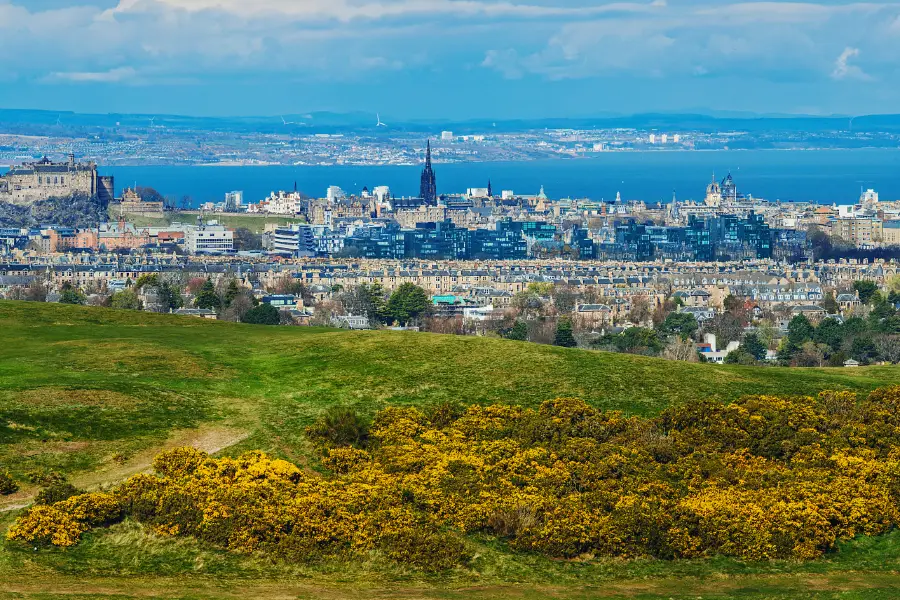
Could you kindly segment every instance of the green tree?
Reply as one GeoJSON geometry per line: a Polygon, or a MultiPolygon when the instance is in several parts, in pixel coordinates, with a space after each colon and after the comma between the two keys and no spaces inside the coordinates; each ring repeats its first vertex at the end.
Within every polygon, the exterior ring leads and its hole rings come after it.
{"type": "Polygon", "coordinates": [[[528,331],[527,324],[521,320],[517,320],[511,328],[506,333],[504,337],[507,339],[517,341],[527,341],[528,337],[528,331]]]}
{"type": "Polygon", "coordinates": [[[788,340],[799,347],[804,343],[813,339],[815,329],[806,316],[801,313],[792,319],[788,326],[788,340]]]}
{"type": "Polygon", "coordinates": [[[116,293],[111,297],[110,304],[111,307],[116,309],[137,310],[142,310],[143,306],[134,289],[127,289],[116,293]]]}
{"type": "Polygon", "coordinates": [[[814,341],[819,344],[823,344],[829,346],[833,351],[837,351],[841,349],[844,339],[845,332],[843,327],[840,322],[832,318],[826,318],[820,322],[815,331],[814,337],[814,341]]]}
{"type": "Polygon", "coordinates": [[[242,319],[242,323],[262,325],[280,325],[280,313],[275,307],[268,303],[264,303],[251,309],[245,313],[242,319]]]}
{"type": "Polygon", "coordinates": [[[411,283],[405,283],[396,289],[391,296],[387,305],[387,310],[391,317],[402,325],[406,325],[416,320],[420,316],[426,313],[429,308],[429,298],[427,293],[422,288],[411,283]]]}
{"type": "Polygon", "coordinates": [[[178,288],[167,282],[163,282],[158,288],[159,301],[163,309],[168,311],[172,311],[182,307],[183,305],[183,299],[178,288]]]}
{"type": "Polygon", "coordinates": [[[211,279],[207,279],[197,295],[194,304],[198,308],[213,310],[218,311],[221,307],[221,301],[216,291],[211,279]]]}
{"type": "Polygon", "coordinates": [[[374,327],[389,320],[384,289],[381,284],[376,283],[370,285],[362,284],[349,289],[340,294],[339,298],[347,314],[359,316],[366,316],[369,320],[370,325],[374,327]]]}
{"type": "Polygon", "coordinates": [[[857,337],[853,340],[850,351],[850,355],[854,359],[862,364],[869,364],[878,354],[878,350],[872,337],[866,335],[857,337]]]}
{"type": "Polygon", "coordinates": [[[60,295],[59,303],[63,304],[78,305],[84,305],[86,302],[86,296],[81,290],[66,284],[63,288],[60,295]]]}
{"type": "Polygon", "coordinates": [[[567,318],[561,318],[558,322],[554,341],[554,345],[557,346],[571,348],[577,347],[577,343],[575,339],[571,320],[567,318]]]}
{"type": "Polygon", "coordinates": [[[236,279],[232,278],[229,282],[226,288],[224,295],[224,307],[229,307],[234,301],[242,292],[241,288],[238,284],[236,279]]]}
{"type": "Polygon", "coordinates": [[[746,335],[738,350],[751,356],[757,361],[761,361],[765,359],[767,351],[766,347],[755,333],[751,333],[746,335]]]}
{"type": "Polygon", "coordinates": [[[840,311],[840,307],[836,300],[833,292],[828,292],[825,296],[820,306],[825,310],[827,314],[838,314],[840,311]]]}
{"type": "Polygon", "coordinates": [[[864,280],[854,282],[854,290],[858,293],[860,300],[863,304],[869,304],[873,297],[878,291],[878,287],[876,283],[872,281],[864,280]]]}
{"type": "Polygon", "coordinates": [[[696,318],[691,313],[680,313],[674,312],[669,314],[659,328],[659,331],[665,335],[679,335],[683,339],[687,339],[693,336],[699,328],[696,318]]]}

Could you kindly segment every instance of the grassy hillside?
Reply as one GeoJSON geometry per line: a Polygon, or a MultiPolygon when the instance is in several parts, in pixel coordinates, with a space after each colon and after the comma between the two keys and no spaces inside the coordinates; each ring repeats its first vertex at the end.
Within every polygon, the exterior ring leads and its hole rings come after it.
{"type": "MultiPolygon", "coordinates": [[[[467,403],[514,403],[533,405],[558,396],[579,396],[595,406],[648,415],[671,403],[704,396],[728,401],[749,393],[811,394],[824,389],[870,390],[900,380],[900,369],[893,367],[803,370],[695,365],[622,355],[562,349],[508,341],[394,332],[356,332],[244,326],[169,316],[53,305],[0,302],[0,463],[23,482],[30,471],[60,470],[82,487],[97,487],[145,469],[158,449],[186,444],[229,454],[258,448],[306,465],[311,453],[302,431],[322,410],[339,403],[370,413],[390,404],[427,404],[449,399],[467,403]]],[[[246,596],[271,597],[292,579],[291,597],[309,595],[327,582],[330,597],[350,595],[365,581],[388,586],[387,596],[423,598],[422,581],[385,564],[297,566],[273,565],[254,558],[237,557],[181,540],[162,540],[126,522],[109,531],[97,532],[78,548],[31,555],[0,546],[0,597],[31,597],[65,582],[72,593],[91,598],[106,592],[147,597],[152,589],[164,597],[226,597],[222,585],[246,596]]],[[[843,554],[813,564],[749,565],[736,561],[618,563],[610,561],[564,563],[512,554],[492,540],[484,540],[478,572],[426,584],[451,587],[447,591],[427,591],[436,597],[461,597],[458,586],[484,585],[483,597],[541,597],[578,585],[583,597],[617,597],[633,578],[653,578],[630,597],[716,596],[716,590],[731,590],[729,597],[822,597],[848,590],[871,599],[888,589],[900,562],[900,537],[894,535],[850,545],[843,554]],[[703,578],[726,573],[730,584],[712,585],[703,578]],[[821,595],[797,595],[814,578],[821,595]],[[772,593],[755,596],[760,585],[772,593]]],[[[4,531],[15,514],[7,510],[27,503],[37,486],[25,485],[19,494],[0,499],[0,526],[4,531]]]]}

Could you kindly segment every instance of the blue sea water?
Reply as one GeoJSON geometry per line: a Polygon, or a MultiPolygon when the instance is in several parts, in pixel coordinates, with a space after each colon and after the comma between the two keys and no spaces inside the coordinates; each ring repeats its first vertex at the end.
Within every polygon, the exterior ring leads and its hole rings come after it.
{"type": "MultiPolygon", "coordinates": [[[[877,189],[883,200],[900,199],[900,150],[872,150],[643,152],[598,154],[593,158],[435,165],[439,193],[461,193],[471,187],[485,187],[490,178],[495,194],[508,189],[520,194],[537,194],[542,185],[550,198],[573,197],[612,201],[620,191],[624,200],[670,201],[674,192],[680,200],[702,200],[713,172],[719,180],[731,171],[741,193],[771,200],[848,204],[857,201],[861,187],[877,189]]],[[[196,205],[206,201],[221,201],[227,191],[244,190],[246,201],[258,201],[274,190],[293,190],[295,181],[299,190],[313,197],[323,197],[329,185],[337,185],[350,193],[387,184],[395,195],[418,195],[420,166],[274,166],[252,167],[143,166],[137,167],[102,167],[102,173],[115,175],[117,192],[127,185],[153,186],[164,195],[179,198],[188,194],[196,205]]]]}

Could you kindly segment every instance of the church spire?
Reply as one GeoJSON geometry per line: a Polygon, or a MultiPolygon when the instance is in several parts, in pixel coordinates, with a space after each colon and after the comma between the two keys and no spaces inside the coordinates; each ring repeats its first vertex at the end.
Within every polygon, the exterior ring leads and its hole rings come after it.
{"type": "Polygon", "coordinates": [[[432,165],[430,138],[427,144],[425,166],[422,172],[420,182],[420,196],[426,205],[437,205],[436,179],[432,165]]]}
{"type": "Polygon", "coordinates": [[[487,195],[490,199],[491,198],[493,197],[491,180],[489,178],[487,189],[487,195]]]}

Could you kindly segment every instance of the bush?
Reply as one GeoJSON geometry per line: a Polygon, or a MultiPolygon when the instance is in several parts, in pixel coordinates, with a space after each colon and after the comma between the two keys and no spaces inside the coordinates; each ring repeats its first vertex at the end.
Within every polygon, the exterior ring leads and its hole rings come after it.
{"type": "Polygon", "coordinates": [[[72,497],[86,493],[68,482],[56,482],[42,489],[35,497],[35,504],[42,505],[50,505],[67,500],[72,497]]]}
{"type": "Polygon", "coordinates": [[[369,432],[368,422],[353,409],[346,407],[333,407],[326,412],[315,424],[307,428],[306,432],[309,437],[316,442],[324,445],[364,447],[368,438],[369,432]]]}
{"type": "Polygon", "coordinates": [[[380,545],[388,556],[400,564],[410,566],[425,571],[435,572],[448,570],[466,563],[471,559],[471,554],[467,550],[465,543],[456,537],[449,534],[429,531],[420,527],[408,527],[400,530],[383,535],[380,541],[380,545]]]}
{"type": "Polygon", "coordinates": [[[208,454],[204,452],[191,447],[181,447],[161,453],[153,460],[153,467],[156,472],[164,476],[171,477],[179,477],[191,474],[208,458],[208,454]]]}
{"type": "Polygon", "coordinates": [[[243,323],[261,325],[279,325],[281,320],[280,313],[275,307],[270,304],[264,303],[251,309],[245,313],[241,320],[243,323]]]}
{"type": "Polygon", "coordinates": [[[262,552],[293,560],[365,558],[378,551],[401,564],[425,571],[440,571],[466,564],[470,556],[462,535],[489,533],[504,537],[513,548],[565,559],[589,553],[612,557],[695,558],[722,555],[751,560],[810,560],[859,535],[878,535],[900,526],[900,386],[875,391],[861,403],[849,392],[827,392],[815,397],[748,396],[729,405],[711,400],[686,402],[651,418],[605,412],[571,397],[544,402],[537,410],[511,406],[472,406],[458,416],[449,408],[428,416],[413,407],[388,407],[377,414],[370,430],[352,409],[333,409],[311,428],[311,437],[324,446],[322,464],[333,471],[333,476],[309,475],[290,463],[252,451],[235,458],[211,458],[194,449],[179,449],[162,454],[153,462],[162,476],[136,475],[110,494],[83,494],[52,505],[39,505],[21,516],[7,537],[42,544],[73,545],[88,528],[114,522],[125,514],[164,535],[192,536],[237,552],[262,552]],[[368,450],[352,448],[368,439],[368,450]]]}
{"type": "Polygon", "coordinates": [[[18,491],[19,487],[8,471],[0,471],[0,495],[10,495],[18,491]]]}
{"type": "Polygon", "coordinates": [[[80,541],[81,535],[89,529],[88,525],[77,520],[63,509],[56,506],[39,505],[32,508],[17,520],[7,533],[7,540],[18,540],[40,546],[47,546],[52,545],[62,547],[74,546],[80,541]]]}

